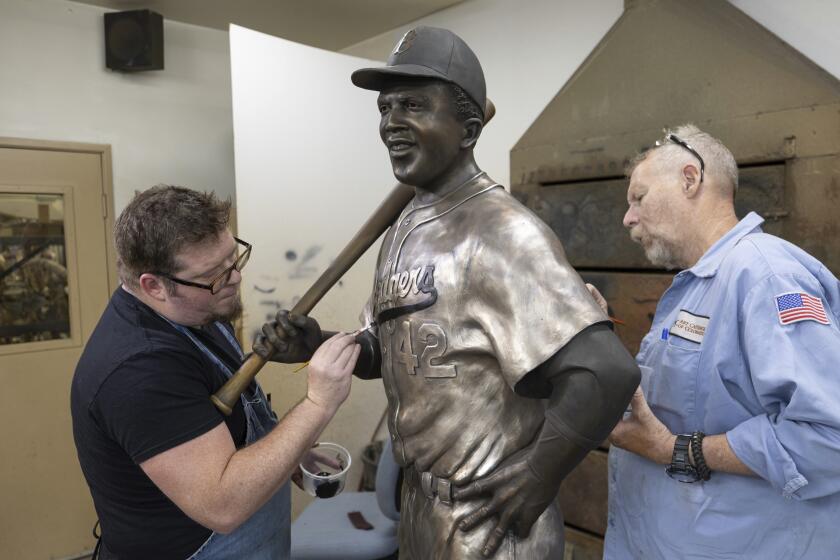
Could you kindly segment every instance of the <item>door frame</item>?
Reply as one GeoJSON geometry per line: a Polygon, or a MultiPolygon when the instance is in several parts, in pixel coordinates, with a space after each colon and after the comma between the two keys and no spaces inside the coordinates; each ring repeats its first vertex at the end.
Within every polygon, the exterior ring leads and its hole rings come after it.
{"type": "Polygon", "coordinates": [[[108,284],[111,291],[115,290],[119,283],[116,264],[116,254],[112,236],[114,224],[114,205],[111,145],[65,141],[59,141],[5,137],[0,136],[0,148],[13,148],[35,150],[69,152],[98,154],[100,158],[102,187],[102,210],[104,221],[104,234],[106,242],[108,279],[108,284]]]}
{"type": "MultiPolygon", "coordinates": [[[[97,283],[97,294],[105,286],[111,293],[119,286],[116,263],[116,253],[113,240],[113,229],[115,217],[111,145],[76,142],[17,138],[0,136],[0,148],[7,150],[25,150],[44,153],[52,152],[73,155],[97,156],[98,160],[94,163],[88,162],[87,175],[92,181],[95,176],[101,183],[99,216],[103,222],[96,222],[92,231],[88,229],[88,235],[101,235],[105,243],[105,262],[99,261],[103,256],[96,256],[97,262],[104,264],[105,268],[97,283]]],[[[80,470],[76,479],[78,463],[72,453],[72,433],[68,431],[69,441],[64,439],[64,435],[55,431],[55,418],[50,418],[52,424],[47,436],[52,441],[62,441],[68,444],[67,449],[63,444],[57,459],[63,466],[75,462],[72,473],[68,474],[73,478],[61,481],[61,486],[67,486],[67,493],[72,493],[72,499],[64,495],[60,497],[61,503],[73,503],[72,515],[92,515],[90,522],[92,526],[95,516],[95,512],[92,501],[88,502],[90,494],[80,470]],[[75,499],[85,494],[89,497],[83,503],[75,499]]],[[[15,346],[33,345],[30,347],[6,353],[0,352],[0,358],[13,360],[24,359],[23,353],[59,350],[82,352],[95,322],[91,323],[87,318],[88,332],[77,328],[78,336],[73,336],[72,346],[78,346],[77,349],[44,346],[54,342],[62,346],[65,341],[40,341],[32,343],[23,343],[15,346]]],[[[85,550],[79,554],[74,554],[72,558],[86,558],[91,554],[92,537],[88,537],[73,546],[76,551],[83,546],[85,550]]],[[[72,187],[63,187],[60,183],[54,186],[34,187],[36,191],[60,191],[64,188],[65,195],[73,193],[72,187]]],[[[43,472],[53,473],[40,461],[32,461],[28,457],[19,459],[27,468],[34,464],[36,469],[47,469],[43,472]]],[[[4,466],[9,472],[13,472],[16,478],[28,483],[31,477],[4,466]]],[[[79,217],[75,208],[65,208],[65,217],[70,216],[78,224],[79,217]]],[[[86,311],[77,309],[76,318],[71,317],[71,324],[84,323],[81,318],[86,311]]],[[[95,200],[95,193],[92,189],[93,185],[89,185],[94,198],[85,204],[92,205],[91,214],[96,215],[95,200]]],[[[62,518],[68,513],[60,511],[61,515],[50,522],[59,526],[63,523],[62,518]]],[[[61,542],[58,547],[67,549],[65,553],[72,554],[74,549],[69,549],[69,544],[61,542]]],[[[59,413],[70,419],[69,406],[59,413]]],[[[77,231],[72,231],[65,238],[69,241],[71,235],[78,240],[77,231]]],[[[103,303],[107,304],[110,294],[102,294],[103,303]]],[[[50,402],[55,402],[55,396],[61,394],[53,392],[50,396],[50,402]]],[[[85,286],[78,286],[77,291],[80,295],[85,286]]],[[[22,188],[12,190],[28,190],[25,185],[18,185],[22,188]]],[[[12,542],[7,546],[20,546],[20,543],[12,542]]],[[[63,400],[69,405],[69,393],[63,400]]],[[[16,494],[13,500],[18,500],[22,497],[16,494]]],[[[41,503],[42,498],[38,494],[37,503],[41,503]]],[[[42,511],[39,506],[31,511],[42,511]]],[[[5,550],[4,545],[0,543],[0,550],[5,550]]],[[[72,375],[72,366],[67,374],[72,375]]],[[[0,527],[0,535],[5,533],[0,527]]],[[[40,447],[32,445],[33,450],[40,447]]],[[[62,534],[62,539],[69,538],[62,534]]],[[[73,534],[77,534],[75,527],[73,534]]],[[[78,203],[78,194],[75,199],[78,203]]]]}

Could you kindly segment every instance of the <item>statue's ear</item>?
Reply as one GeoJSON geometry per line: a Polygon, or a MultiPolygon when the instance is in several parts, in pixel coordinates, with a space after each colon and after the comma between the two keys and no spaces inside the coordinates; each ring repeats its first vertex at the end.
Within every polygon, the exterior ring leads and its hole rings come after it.
{"type": "Polygon", "coordinates": [[[470,118],[463,122],[463,137],[461,143],[461,147],[465,149],[474,147],[483,129],[483,121],[479,118],[470,118]]]}

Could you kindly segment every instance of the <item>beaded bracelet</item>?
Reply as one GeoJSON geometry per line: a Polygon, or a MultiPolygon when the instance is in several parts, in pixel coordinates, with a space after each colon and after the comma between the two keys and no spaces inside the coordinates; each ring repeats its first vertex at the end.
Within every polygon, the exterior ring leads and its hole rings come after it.
{"type": "Polygon", "coordinates": [[[692,457],[694,461],[698,476],[701,480],[706,481],[710,479],[711,471],[707,465],[703,453],[702,441],[706,435],[702,432],[697,431],[692,434],[690,446],[692,457]]]}

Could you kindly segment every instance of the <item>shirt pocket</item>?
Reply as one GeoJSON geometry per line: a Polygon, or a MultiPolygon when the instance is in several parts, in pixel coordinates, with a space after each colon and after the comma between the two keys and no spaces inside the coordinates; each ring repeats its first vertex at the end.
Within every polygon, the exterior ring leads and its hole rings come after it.
{"type": "Polygon", "coordinates": [[[673,433],[687,432],[695,409],[696,386],[701,352],[699,344],[672,336],[668,340],[658,342],[659,368],[654,364],[648,383],[648,391],[645,396],[653,412],[673,433]]]}

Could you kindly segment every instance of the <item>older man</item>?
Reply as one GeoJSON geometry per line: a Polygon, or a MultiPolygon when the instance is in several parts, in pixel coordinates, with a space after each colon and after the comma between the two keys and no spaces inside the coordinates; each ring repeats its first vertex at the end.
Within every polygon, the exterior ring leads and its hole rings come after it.
{"type": "Polygon", "coordinates": [[[136,195],[118,218],[114,233],[121,282],[86,346],[73,379],[71,401],[75,441],[81,466],[91,491],[102,529],[101,559],[277,560],[289,557],[290,497],[288,482],[300,461],[349,393],[352,370],[361,349],[350,335],[335,335],[317,350],[309,367],[307,396],[279,422],[259,385],[255,384],[244,393],[229,417],[221,416],[209,398],[242,363],[243,355],[229,322],[242,311],[239,294],[240,272],[249,258],[251,246],[233,236],[228,228],[230,203],[217,200],[213,195],[179,187],[159,186],[136,195]]]}
{"type": "Polygon", "coordinates": [[[634,162],[631,170],[624,224],[654,265],[681,269],[658,305],[650,332],[643,340],[637,358],[643,381],[631,404],[632,410],[611,434],[609,522],[605,559],[834,558],[840,549],[840,425],[840,329],[840,283],[820,262],[790,243],[761,231],[762,218],[753,213],[738,221],[732,204],[738,181],[735,159],[721,142],[691,125],[676,129],[634,162]]]}

